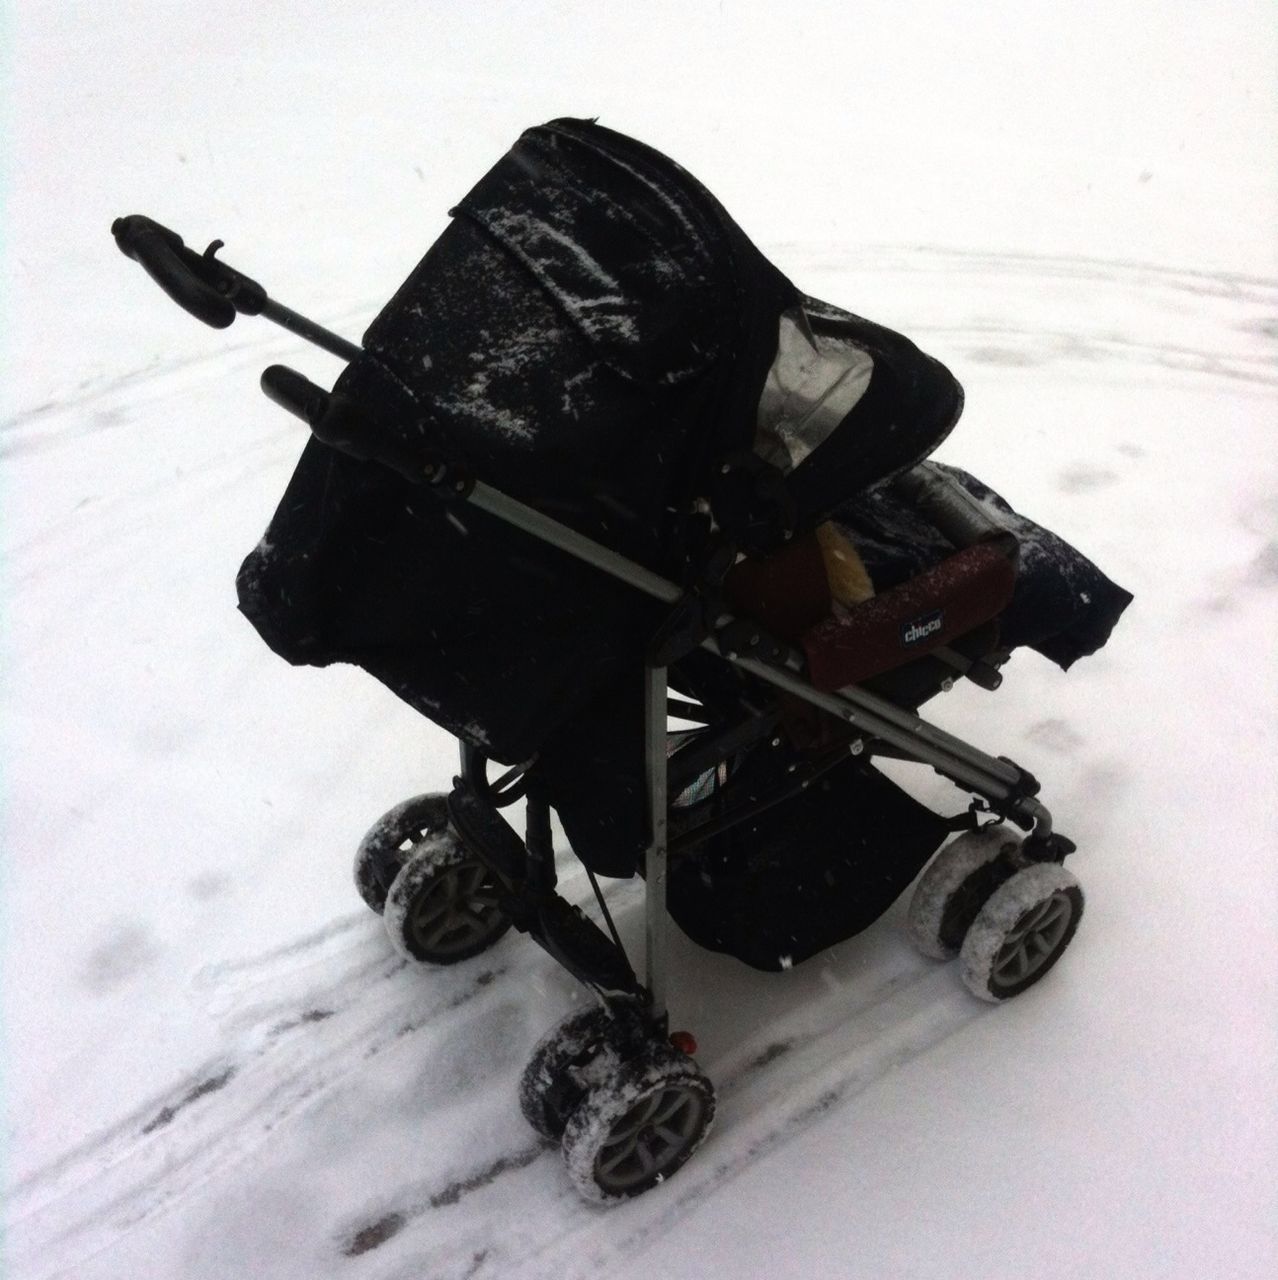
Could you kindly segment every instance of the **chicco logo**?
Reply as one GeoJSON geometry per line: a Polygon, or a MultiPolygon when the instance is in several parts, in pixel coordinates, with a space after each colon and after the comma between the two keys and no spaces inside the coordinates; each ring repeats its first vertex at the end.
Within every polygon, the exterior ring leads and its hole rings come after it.
{"type": "Polygon", "coordinates": [[[941,611],[937,612],[915,620],[904,627],[902,631],[903,643],[908,646],[920,643],[930,636],[941,631],[943,626],[943,615],[941,611]]]}

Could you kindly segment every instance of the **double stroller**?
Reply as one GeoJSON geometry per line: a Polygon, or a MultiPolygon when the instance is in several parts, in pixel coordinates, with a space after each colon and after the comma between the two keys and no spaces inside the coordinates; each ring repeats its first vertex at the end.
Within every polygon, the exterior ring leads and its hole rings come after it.
{"type": "Polygon", "coordinates": [[[1084,903],[1034,776],[921,720],[919,707],[963,678],[992,691],[1012,650],[1028,644],[1064,667],[1104,644],[1130,597],[1073,548],[1017,513],[970,474],[926,460],[960,417],[963,392],[947,370],[898,334],[802,294],[761,255],[707,190],[664,155],[592,122],[562,119],[527,131],[453,211],[453,221],[355,347],[270,299],[259,284],[138,214],[115,222],[116,241],[181,305],[215,327],[260,313],[349,360],[331,392],[278,365],[263,374],[264,390],[313,431],[269,529],[238,575],[240,607],[272,649],[293,664],[356,663],[460,741],[460,768],[451,793],[414,796],[383,815],[357,850],[356,885],[402,955],[427,965],[466,962],[515,929],[531,938],[599,997],[543,1038],[521,1078],[520,1107],[534,1130],[562,1147],[570,1180],[592,1202],[634,1197],[674,1174],[708,1134],[715,1098],[688,1031],[670,1031],[667,1002],[670,921],[696,942],[764,970],[785,970],[868,927],[918,878],[907,917],[915,943],[932,957],[961,956],[962,979],[978,997],[1003,1001],[1039,981],[1066,949],[1084,903]],[[879,758],[930,765],[971,797],[956,817],[934,814],[874,767],[879,758]],[[642,976],[622,945],[598,877],[644,877],[646,941],[642,976]],[[552,810],[596,892],[589,914],[558,892],[552,810]],[[522,831],[502,812],[522,801],[522,831]]]}

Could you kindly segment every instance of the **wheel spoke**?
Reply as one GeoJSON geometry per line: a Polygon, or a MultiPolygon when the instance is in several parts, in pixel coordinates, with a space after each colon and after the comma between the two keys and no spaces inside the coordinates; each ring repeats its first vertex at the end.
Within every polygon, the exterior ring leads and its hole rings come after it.
{"type": "Polygon", "coordinates": [[[683,1131],[674,1129],[664,1125],[654,1127],[653,1133],[663,1139],[669,1149],[679,1149],[687,1139],[689,1135],[683,1131]]]}
{"type": "Polygon", "coordinates": [[[667,1124],[689,1105],[690,1099],[689,1095],[680,1092],[671,1090],[665,1095],[668,1100],[665,1105],[659,1108],[652,1117],[650,1124],[655,1128],[667,1124]]]}
{"type": "Polygon", "coordinates": [[[648,1124],[661,1100],[661,1094],[655,1094],[637,1106],[611,1131],[607,1146],[632,1137],[648,1124]]]}
{"type": "Polygon", "coordinates": [[[487,932],[489,923],[468,908],[464,908],[456,914],[460,927],[464,927],[473,940],[477,940],[487,932]]]}
{"type": "Polygon", "coordinates": [[[615,1153],[606,1158],[601,1154],[597,1166],[599,1173],[605,1175],[612,1174],[629,1159],[633,1157],[637,1143],[637,1138],[625,1144],[620,1145],[615,1153]]]}
{"type": "Polygon", "coordinates": [[[995,965],[995,971],[1000,980],[1007,982],[1017,981],[1024,976],[1026,965],[1024,947],[1016,946],[1000,958],[995,965]]]}
{"type": "Polygon", "coordinates": [[[411,915],[415,925],[423,928],[428,927],[441,918],[449,914],[451,910],[451,903],[447,898],[430,890],[416,899],[411,915]]]}
{"type": "Polygon", "coordinates": [[[1068,926],[1069,921],[1072,916],[1072,907],[1067,898],[1063,898],[1053,903],[1053,908],[1040,923],[1038,932],[1051,939],[1053,943],[1058,940],[1068,926]]]}
{"type": "Polygon", "coordinates": [[[422,944],[428,948],[439,948],[454,930],[454,926],[451,915],[446,917],[432,930],[421,937],[422,944]]]}

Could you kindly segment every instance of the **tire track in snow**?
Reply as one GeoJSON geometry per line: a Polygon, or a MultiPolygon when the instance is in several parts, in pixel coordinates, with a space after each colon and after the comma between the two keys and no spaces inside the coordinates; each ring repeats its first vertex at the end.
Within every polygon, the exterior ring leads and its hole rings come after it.
{"type": "Polygon", "coordinates": [[[339,971],[320,985],[246,1004],[243,996],[259,985],[273,989],[305,973],[346,939],[362,916],[341,919],[272,952],[203,971],[196,983],[210,992],[212,1014],[228,1024],[229,1051],[200,1064],[172,1088],[141,1103],[110,1128],[18,1182],[9,1192],[9,1246],[16,1273],[40,1279],[68,1274],[130,1230],[167,1211],[214,1178],[252,1156],[278,1128],[379,1053],[480,998],[503,972],[499,956],[462,971],[438,971],[427,984],[400,978],[408,963],[390,953],[379,930],[349,944],[339,971]]]}
{"type": "MultiPolygon", "coordinates": [[[[83,410],[143,388],[177,382],[176,391],[217,378],[228,372],[270,361],[283,345],[290,351],[319,352],[309,344],[273,327],[259,329],[249,338],[232,342],[210,336],[210,348],[197,354],[156,360],[114,376],[85,380],[69,392],[16,411],[0,421],[0,458],[37,452],[122,424],[110,414],[96,415],[86,425],[83,410]],[[56,430],[48,424],[69,413],[76,420],[56,430]],[[182,379],[186,374],[195,375],[189,382],[182,379]]],[[[334,318],[320,320],[321,325],[339,332],[363,324],[383,305],[379,302],[348,309],[334,318]]]]}
{"type": "Polygon", "coordinates": [[[1134,367],[1213,377],[1278,388],[1278,355],[1248,356],[1172,343],[1151,343],[1118,335],[1090,336],[1066,330],[980,324],[959,326],[917,325],[916,332],[946,339],[950,345],[966,344],[964,355],[974,362],[1019,367],[1034,367],[1059,363],[1115,362],[1134,367]]]}
{"type": "Polygon", "coordinates": [[[847,248],[813,245],[809,242],[775,242],[763,248],[765,252],[801,262],[815,272],[842,272],[867,269],[889,273],[939,272],[945,274],[966,273],[976,275],[1002,274],[1039,280],[1052,279],[1133,286],[1141,290],[1179,293],[1278,307],[1278,279],[1244,273],[1084,255],[1002,251],[921,245],[876,245],[847,248]]]}
{"type": "Polygon", "coordinates": [[[632,1258],[736,1177],[805,1132],[833,1108],[846,1104],[893,1070],[931,1050],[987,1011],[961,988],[952,969],[911,957],[908,965],[850,999],[844,991],[803,1006],[732,1046],[724,1055],[701,1060],[718,1094],[718,1116],[710,1140],[670,1184],[613,1211],[586,1205],[570,1190],[555,1145],[540,1143],[509,1150],[474,1168],[415,1180],[384,1199],[381,1208],[347,1223],[336,1235],[333,1250],[347,1256],[366,1255],[395,1240],[393,1269],[385,1277],[407,1275],[405,1261],[424,1242],[413,1238],[424,1230],[465,1233],[453,1254],[428,1245],[431,1275],[470,1256],[475,1277],[530,1276],[553,1278],[607,1274],[612,1263],[632,1258]],[[532,1223],[523,1220],[516,1245],[506,1244],[502,1207],[513,1197],[512,1179],[536,1165],[527,1175],[554,1184],[554,1212],[532,1223]],[[498,1184],[492,1199],[468,1207],[465,1223],[435,1215],[498,1184]],[[627,1215],[628,1231],[618,1235],[616,1214],[627,1215]],[[487,1231],[469,1229],[478,1220],[487,1223],[487,1231]]]}

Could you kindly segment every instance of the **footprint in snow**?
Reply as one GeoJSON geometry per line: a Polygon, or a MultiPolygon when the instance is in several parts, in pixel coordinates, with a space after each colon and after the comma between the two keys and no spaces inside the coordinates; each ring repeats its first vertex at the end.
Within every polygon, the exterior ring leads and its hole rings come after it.
{"type": "Polygon", "coordinates": [[[1065,470],[1059,477],[1059,486],[1065,493],[1082,493],[1107,487],[1119,480],[1117,474],[1107,469],[1081,464],[1065,470]]]}
{"type": "Polygon", "coordinates": [[[1248,583],[1263,588],[1272,588],[1278,585],[1278,540],[1270,540],[1252,560],[1247,577],[1248,583]]]}
{"type": "Polygon", "coordinates": [[[1025,735],[1028,740],[1036,745],[1061,754],[1066,754],[1076,750],[1084,744],[1084,739],[1065,720],[1050,718],[1038,722],[1029,728],[1025,735]]]}
{"type": "Polygon", "coordinates": [[[82,967],[81,978],[84,986],[94,994],[103,995],[121,986],[140,974],[158,959],[161,951],[146,927],[137,923],[129,923],[120,927],[90,952],[82,967]]]}

